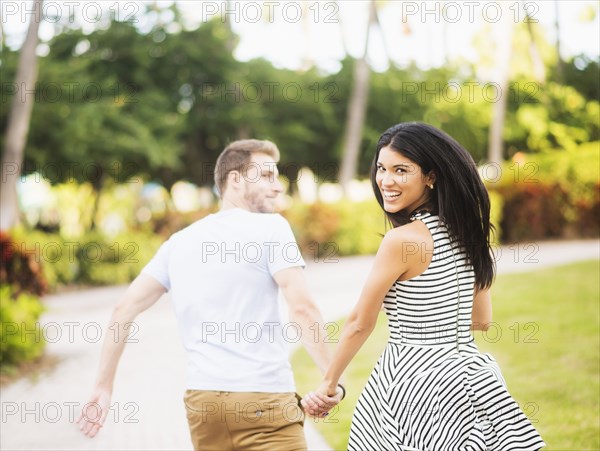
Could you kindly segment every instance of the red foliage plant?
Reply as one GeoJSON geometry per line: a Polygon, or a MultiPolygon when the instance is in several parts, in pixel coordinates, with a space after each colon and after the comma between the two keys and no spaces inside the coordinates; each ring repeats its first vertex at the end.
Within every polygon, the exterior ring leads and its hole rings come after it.
{"type": "Polygon", "coordinates": [[[16,243],[7,232],[0,232],[0,284],[6,284],[11,285],[14,291],[13,294],[15,298],[20,294],[24,292],[40,296],[47,292],[48,286],[42,272],[40,261],[41,256],[35,253],[23,251],[24,243],[16,243]]]}

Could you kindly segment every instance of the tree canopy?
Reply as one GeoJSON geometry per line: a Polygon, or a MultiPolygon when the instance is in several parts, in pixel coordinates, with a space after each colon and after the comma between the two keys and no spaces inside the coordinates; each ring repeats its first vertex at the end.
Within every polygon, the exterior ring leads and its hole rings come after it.
{"type": "MultiPolygon", "coordinates": [[[[8,81],[14,78],[18,54],[7,49],[3,54],[2,70],[4,103],[11,95],[36,95],[25,159],[24,173],[40,171],[56,184],[71,178],[90,181],[99,189],[108,177],[120,181],[135,175],[159,181],[168,187],[182,178],[200,185],[212,185],[212,165],[227,142],[240,138],[253,137],[274,140],[282,151],[282,173],[293,180],[299,167],[308,166],[322,179],[335,180],[342,151],[342,136],[352,82],[353,58],[347,57],[338,73],[326,75],[315,69],[296,71],[276,68],[266,60],[237,61],[230,46],[238,41],[226,23],[212,19],[193,30],[173,31],[169,24],[156,23],[143,33],[133,23],[112,20],[107,27],[87,34],[79,29],[66,28],[48,43],[49,53],[39,59],[39,76],[35,94],[26,92],[8,81]]],[[[370,92],[359,160],[359,175],[367,176],[373,147],[380,133],[394,123],[415,120],[428,122],[447,131],[465,145],[479,163],[485,160],[492,105],[497,97],[496,87],[477,77],[475,68],[457,60],[442,68],[422,70],[413,65],[401,68],[393,66],[383,73],[373,73],[369,83],[370,92]]],[[[581,143],[600,139],[598,96],[599,63],[581,55],[563,64],[561,73],[540,28],[536,29],[547,71],[545,80],[533,82],[521,54],[517,55],[511,79],[504,139],[505,159],[517,152],[536,152],[554,148],[570,149],[581,143]]],[[[515,32],[516,48],[527,48],[525,31],[515,32]]],[[[0,112],[1,127],[6,128],[7,112],[0,112]]],[[[174,7],[174,22],[182,20],[174,7]]],[[[483,53],[487,44],[480,43],[483,53]]]]}

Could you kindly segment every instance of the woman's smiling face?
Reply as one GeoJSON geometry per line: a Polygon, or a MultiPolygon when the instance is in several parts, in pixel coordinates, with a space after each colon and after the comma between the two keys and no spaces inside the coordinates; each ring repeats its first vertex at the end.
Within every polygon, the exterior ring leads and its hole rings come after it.
{"type": "Polygon", "coordinates": [[[388,146],[381,148],[377,162],[376,182],[382,195],[385,211],[389,213],[394,213],[406,210],[410,213],[419,206],[427,202],[430,197],[430,188],[426,185],[434,183],[434,178],[423,174],[421,168],[414,162],[388,146]]]}

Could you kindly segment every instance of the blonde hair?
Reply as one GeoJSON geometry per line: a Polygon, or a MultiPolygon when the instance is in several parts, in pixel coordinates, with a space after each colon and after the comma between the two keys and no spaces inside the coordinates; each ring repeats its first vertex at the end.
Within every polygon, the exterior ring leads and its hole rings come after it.
{"type": "Polygon", "coordinates": [[[227,177],[230,172],[235,171],[242,171],[250,162],[252,154],[260,153],[269,155],[275,162],[279,162],[280,152],[276,145],[272,142],[267,140],[246,139],[244,140],[238,140],[231,143],[224,149],[217,159],[214,174],[214,180],[220,196],[222,197],[227,187],[227,177]]]}

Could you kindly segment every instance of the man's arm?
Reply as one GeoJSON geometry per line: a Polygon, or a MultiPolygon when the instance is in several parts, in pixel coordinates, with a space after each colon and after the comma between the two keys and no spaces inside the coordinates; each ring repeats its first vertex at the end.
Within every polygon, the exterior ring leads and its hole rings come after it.
{"type": "Polygon", "coordinates": [[[326,342],[325,344],[326,331],[321,313],[313,301],[309,292],[302,268],[298,267],[294,267],[278,271],[273,277],[280,288],[287,302],[290,321],[299,325],[301,329],[301,342],[323,374],[324,374],[330,362],[330,355],[326,342]]]}
{"type": "Polygon", "coordinates": [[[119,360],[123,352],[130,329],[130,323],[142,312],[154,304],[166,291],[165,287],[152,277],[141,273],[130,285],[124,295],[114,308],[109,324],[109,329],[117,328],[116,341],[113,334],[107,334],[103,344],[98,373],[92,396],[84,407],[80,416],[77,420],[80,430],[89,437],[94,437],[102,426],[108,413],[113,389],[113,385],[119,360]]]}
{"type": "MultiPolygon", "coordinates": [[[[330,363],[330,354],[325,339],[327,335],[324,321],[320,312],[310,296],[303,271],[299,266],[278,271],[273,277],[283,293],[288,305],[290,321],[299,325],[301,329],[301,342],[323,374],[325,374],[330,363]]],[[[341,401],[343,394],[342,390],[338,386],[334,391],[336,396],[323,396],[313,401],[319,406],[319,413],[328,411],[341,401]]]]}

